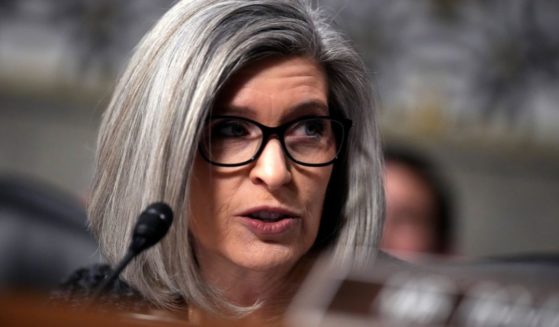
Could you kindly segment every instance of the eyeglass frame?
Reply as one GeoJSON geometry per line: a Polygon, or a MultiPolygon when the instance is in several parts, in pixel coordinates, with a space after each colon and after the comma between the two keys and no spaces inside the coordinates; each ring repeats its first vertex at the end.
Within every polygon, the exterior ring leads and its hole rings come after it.
{"type": "Polygon", "coordinates": [[[337,118],[330,116],[303,116],[275,127],[270,127],[253,120],[243,117],[231,115],[217,115],[209,118],[208,120],[221,119],[236,119],[248,122],[257,126],[262,132],[261,140],[262,140],[256,153],[249,159],[240,163],[230,164],[219,163],[211,160],[209,158],[204,151],[201,141],[199,144],[199,151],[203,159],[214,165],[224,167],[237,167],[246,165],[257,160],[272,137],[276,136],[275,138],[279,140],[284,155],[292,161],[302,166],[315,167],[320,167],[330,165],[339,159],[339,155],[344,148],[348,138],[346,137],[347,136],[352,125],[352,120],[345,118],[337,118]],[[299,161],[293,158],[289,151],[285,142],[285,131],[298,122],[312,119],[326,119],[340,123],[343,129],[341,140],[335,140],[340,142],[339,146],[333,159],[325,163],[312,164],[299,161]]]}

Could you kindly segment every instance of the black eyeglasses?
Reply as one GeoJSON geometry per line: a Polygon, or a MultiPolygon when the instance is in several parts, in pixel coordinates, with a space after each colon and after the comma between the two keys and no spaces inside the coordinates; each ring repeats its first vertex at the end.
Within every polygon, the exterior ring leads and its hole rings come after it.
{"type": "Polygon", "coordinates": [[[203,158],[214,165],[232,167],[244,165],[257,160],[271,137],[276,136],[280,142],[284,152],[290,160],[298,164],[306,166],[325,166],[333,163],[338,157],[342,149],[352,122],[348,119],[337,119],[326,116],[319,116],[303,117],[276,127],[269,127],[247,118],[232,116],[215,116],[208,120],[203,130],[202,137],[199,149],[203,158]]]}

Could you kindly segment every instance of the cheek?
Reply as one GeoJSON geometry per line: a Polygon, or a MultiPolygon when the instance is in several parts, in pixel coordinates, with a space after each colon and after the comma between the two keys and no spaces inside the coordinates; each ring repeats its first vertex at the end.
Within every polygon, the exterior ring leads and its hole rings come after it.
{"type": "Polygon", "coordinates": [[[204,195],[213,194],[213,189],[214,187],[210,181],[210,170],[196,158],[191,179],[190,194],[190,199],[189,203],[190,211],[189,213],[194,220],[202,214],[208,209],[208,203],[213,202],[204,195]]]}
{"type": "Polygon", "coordinates": [[[307,188],[305,191],[308,197],[307,202],[308,200],[310,204],[308,208],[311,212],[312,219],[313,225],[313,229],[319,230],[318,229],[322,215],[324,204],[326,192],[331,175],[332,170],[331,166],[321,168],[307,183],[307,188]]]}
{"type": "Polygon", "coordinates": [[[239,188],[239,180],[230,176],[223,176],[211,166],[199,158],[194,163],[192,181],[190,192],[190,225],[189,230],[198,241],[203,242],[208,239],[215,239],[219,237],[227,221],[221,218],[223,213],[225,213],[229,210],[231,202],[239,188]]]}
{"type": "Polygon", "coordinates": [[[203,242],[204,239],[210,238],[215,234],[211,231],[215,228],[215,223],[212,218],[217,195],[216,190],[218,186],[215,183],[211,170],[205,162],[201,162],[201,160],[197,158],[193,167],[193,172],[190,190],[189,213],[189,230],[196,240],[203,242]]]}

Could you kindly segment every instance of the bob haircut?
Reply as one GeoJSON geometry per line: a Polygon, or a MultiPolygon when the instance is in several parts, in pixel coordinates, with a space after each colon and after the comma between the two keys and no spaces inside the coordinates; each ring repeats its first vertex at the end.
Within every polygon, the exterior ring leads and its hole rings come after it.
{"type": "Polygon", "coordinates": [[[191,171],[198,149],[201,127],[211,113],[214,100],[225,83],[237,72],[248,64],[264,58],[283,56],[304,56],[312,58],[324,68],[328,79],[330,116],[350,118],[353,122],[344,156],[336,162],[327,192],[319,234],[312,250],[315,254],[327,248],[333,251],[335,260],[355,259],[360,262],[375,254],[377,240],[382,229],[383,189],[380,173],[382,159],[369,81],[361,59],[340,34],[332,30],[323,17],[304,0],[183,0],[174,5],[141,41],[119,82],[103,118],[99,133],[96,168],[89,207],[90,226],[99,241],[102,254],[113,264],[125,255],[137,215],[153,201],[166,201],[175,211],[175,224],[161,243],[140,256],[126,269],[123,278],[149,301],[160,307],[174,307],[178,297],[191,304],[217,312],[221,309],[232,307],[204,282],[198,269],[188,232],[191,171]]]}

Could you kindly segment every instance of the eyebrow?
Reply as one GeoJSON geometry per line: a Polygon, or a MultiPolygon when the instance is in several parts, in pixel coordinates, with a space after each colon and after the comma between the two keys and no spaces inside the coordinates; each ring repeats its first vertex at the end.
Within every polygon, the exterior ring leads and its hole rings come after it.
{"type": "MultiPolygon", "coordinates": [[[[329,115],[329,109],[327,105],[321,101],[315,100],[308,100],[310,101],[305,101],[287,109],[285,114],[281,116],[280,122],[286,122],[302,116],[316,115],[319,116],[325,116],[329,115]]],[[[257,115],[257,110],[246,106],[241,106],[229,105],[218,108],[217,112],[221,115],[235,115],[255,120],[257,115]]]]}

